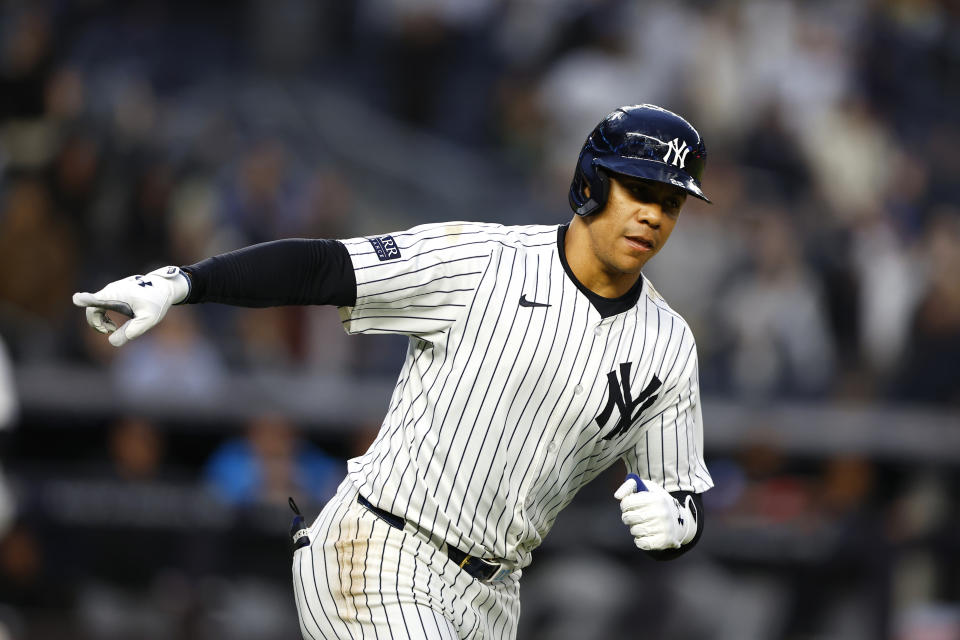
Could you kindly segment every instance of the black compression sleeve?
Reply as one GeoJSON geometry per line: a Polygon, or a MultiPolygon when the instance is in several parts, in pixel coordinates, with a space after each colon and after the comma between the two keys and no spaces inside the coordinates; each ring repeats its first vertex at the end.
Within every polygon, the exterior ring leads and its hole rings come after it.
{"type": "Polygon", "coordinates": [[[686,553],[696,545],[702,534],[704,527],[704,512],[702,498],[700,494],[681,491],[677,491],[670,494],[684,505],[687,496],[692,496],[695,507],[695,516],[697,524],[697,530],[693,539],[688,543],[676,549],[670,549],[643,551],[650,557],[659,561],[663,561],[672,560],[686,553]]]}
{"type": "Polygon", "coordinates": [[[185,303],[215,302],[248,307],[320,304],[352,306],[356,299],[356,280],[351,259],[345,246],[338,241],[321,239],[286,239],[251,246],[216,256],[183,268],[191,282],[191,289],[185,303]]]}

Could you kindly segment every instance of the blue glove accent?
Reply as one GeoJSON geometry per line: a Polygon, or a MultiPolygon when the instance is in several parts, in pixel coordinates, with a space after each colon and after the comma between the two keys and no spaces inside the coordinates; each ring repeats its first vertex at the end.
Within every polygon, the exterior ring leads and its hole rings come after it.
{"type": "Polygon", "coordinates": [[[636,491],[639,492],[643,491],[647,491],[647,489],[642,481],[638,475],[631,473],[627,475],[627,479],[633,479],[635,482],[637,487],[636,491]]]}

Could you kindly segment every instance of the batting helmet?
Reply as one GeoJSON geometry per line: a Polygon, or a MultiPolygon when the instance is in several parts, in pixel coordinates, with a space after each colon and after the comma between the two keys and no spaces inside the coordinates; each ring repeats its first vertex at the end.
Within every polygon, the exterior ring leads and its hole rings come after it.
{"type": "Polygon", "coordinates": [[[600,210],[606,203],[609,187],[607,172],[672,184],[709,203],[701,188],[700,181],[706,163],[706,147],[700,135],[692,125],[677,114],[657,106],[646,104],[620,107],[598,124],[586,139],[579,156],[569,195],[570,206],[577,215],[585,216],[600,210]],[[590,192],[589,198],[584,191],[588,185],[590,192]]]}

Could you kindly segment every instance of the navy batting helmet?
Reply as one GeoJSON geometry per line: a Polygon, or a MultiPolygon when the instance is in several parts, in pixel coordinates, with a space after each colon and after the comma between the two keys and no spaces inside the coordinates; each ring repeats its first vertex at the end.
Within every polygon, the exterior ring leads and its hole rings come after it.
{"type": "Polygon", "coordinates": [[[700,181],[706,163],[706,147],[700,135],[692,125],[677,114],[657,106],[645,104],[620,107],[598,124],[586,139],[579,156],[569,195],[570,206],[577,215],[585,216],[600,210],[605,205],[609,188],[607,172],[672,184],[709,203],[701,188],[700,181]],[[590,192],[589,198],[584,191],[588,185],[590,192]]]}

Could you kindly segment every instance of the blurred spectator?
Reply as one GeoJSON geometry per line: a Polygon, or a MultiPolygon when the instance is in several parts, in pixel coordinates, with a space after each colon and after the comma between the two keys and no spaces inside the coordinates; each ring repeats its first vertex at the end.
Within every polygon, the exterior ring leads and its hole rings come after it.
{"type": "Polygon", "coordinates": [[[935,469],[917,469],[910,472],[903,486],[889,503],[885,533],[899,552],[893,559],[898,577],[898,581],[891,593],[896,608],[901,611],[907,611],[916,606],[944,600],[956,602],[956,591],[949,588],[955,575],[956,564],[941,563],[940,558],[950,558],[944,552],[944,542],[955,540],[955,515],[948,476],[935,469]]]}
{"type": "Polygon", "coordinates": [[[871,461],[858,457],[838,457],[826,461],[812,504],[813,512],[809,515],[816,527],[828,534],[819,539],[827,545],[813,562],[796,568],[792,573],[792,602],[787,618],[787,637],[819,636],[868,639],[889,637],[890,623],[889,614],[893,550],[888,539],[883,534],[883,513],[876,508],[875,469],[871,461]]]}
{"type": "Polygon", "coordinates": [[[243,244],[237,229],[218,229],[217,224],[218,209],[216,188],[213,183],[202,176],[187,178],[176,185],[170,197],[169,210],[167,221],[169,227],[166,235],[170,240],[168,261],[177,264],[185,265],[197,262],[211,255],[237,248],[243,244]]]}
{"type": "Polygon", "coordinates": [[[908,345],[911,319],[918,298],[922,292],[922,268],[911,254],[903,233],[898,233],[890,220],[875,214],[864,219],[854,230],[851,256],[859,284],[858,301],[859,316],[857,320],[859,343],[859,360],[872,369],[874,374],[885,380],[899,362],[908,345]]]}
{"type": "Polygon", "coordinates": [[[293,307],[275,307],[263,309],[241,309],[236,312],[237,327],[244,364],[252,370],[291,368],[303,360],[303,345],[306,330],[304,309],[293,307]]]}
{"type": "Polygon", "coordinates": [[[810,171],[802,155],[800,146],[794,134],[787,125],[782,105],[776,102],[772,102],[760,112],[759,116],[744,133],[739,152],[739,163],[745,169],[752,189],[760,189],[765,196],[784,199],[790,202],[802,201],[809,193],[811,180],[810,171]]]}
{"type": "Polygon", "coordinates": [[[926,288],[917,306],[912,323],[909,348],[905,350],[903,363],[892,389],[893,395],[906,400],[945,403],[960,406],[960,378],[957,374],[960,361],[960,259],[960,211],[945,208],[929,225],[924,242],[929,262],[927,269],[926,288]]]}
{"type": "MultiPolygon", "coordinates": [[[[635,568],[620,560],[601,554],[566,554],[555,562],[548,558],[534,570],[530,580],[523,585],[533,592],[544,593],[543,600],[535,600],[532,607],[525,607],[518,636],[530,640],[596,640],[621,637],[626,610],[636,616],[638,608],[653,609],[666,603],[654,593],[645,591],[650,585],[638,584],[635,568]]],[[[645,626],[644,633],[653,636],[657,636],[658,627],[645,626]]],[[[656,614],[649,619],[660,618],[656,614]]]]}
{"type": "Polygon", "coordinates": [[[898,151],[871,107],[864,100],[852,97],[838,109],[827,114],[823,121],[805,132],[800,138],[819,189],[830,206],[833,214],[848,222],[878,208],[887,183],[891,180],[892,159],[898,151]]]}
{"type": "Polygon", "coordinates": [[[204,474],[207,484],[219,498],[230,504],[241,506],[262,503],[285,505],[288,497],[302,497],[318,503],[325,502],[335,491],[345,473],[345,465],[316,447],[300,435],[290,421],[280,415],[265,415],[251,421],[243,438],[229,440],[220,446],[206,463],[204,474]]]}
{"type": "Polygon", "coordinates": [[[367,84],[366,89],[389,111],[406,121],[426,128],[439,130],[448,137],[467,144],[483,144],[487,133],[487,116],[491,108],[493,74],[497,67],[489,25],[499,4],[491,0],[364,0],[357,4],[358,28],[358,51],[364,64],[361,73],[367,84]]]}
{"type": "MultiPolygon", "coordinates": [[[[149,333],[128,345],[117,354],[112,366],[114,382],[118,389],[132,398],[151,399],[155,402],[175,401],[178,396],[205,398],[217,395],[223,388],[226,370],[222,357],[199,331],[190,307],[178,307],[168,314],[164,321],[149,333]]],[[[126,322],[127,318],[120,316],[116,323],[126,322]]]]}
{"type": "Polygon", "coordinates": [[[69,122],[78,118],[83,112],[86,101],[86,90],[83,77],[78,69],[70,66],[65,66],[56,70],[48,82],[45,95],[47,115],[55,121],[69,122]]]}
{"type": "Polygon", "coordinates": [[[141,273],[147,265],[165,263],[170,259],[166,253],[170,243],[167,215],[171,194],[174,187],[173,169],[170,164],[157,160],[148,162],[131,177],[131,189],[125,206],[116,210],[122,213],[110,228],[101,230],[102,241],[109,246],[123,246],[129,249],[122,257],[128,260],[111,260],[119,271],[141,273]]]}
{"type": "Polygon", "coordinates": [[[810,394],[825,393],[833,375],[834,353],[819,285],[802,261],[802,248],[795,243],[796,232],[784,214],[775,210],[757,212],[757,226],[751,246],[753,258],[750,270],[738,278],[721,301],[721,313],[733,341],[730,370],[734,389],[750,396],[768,396],[775,393],[810,394]]]}
{"type": "Polygon", "coordinates": [[[9,118],[30,118],[40,116],[44,110],[44,84],[52,62],[54,35],[49,15],[42,6],[21,7],[16,11],[11,9],[4,12],[8,19],[0,27],[0,96],[0,121],[9,118]]]}
{"type": "Polygon", "coordinates": [[[752,524],[758,527],[758,531],[770,532],[776,531],[793,536],[809,534],[823,524],[813,517],[816,506],[813,484],[809,478],[792,466],[790,460],[781,444],[766,434],[761,423],[743,447],[737,462],[746,482],[736,501],[731,500],[735,496],[727,496],[729,510],[724,514],[743,524],[752,524]]]}
{"type": "Polygon", "coordinates": [[[45,601],[44,594],[45,586],[43,578],[44,563],[43,554],[39,542],[31,530],[25,525],[19,524],[0,537],[0,603],[22,606],[37,606],[45,601]]]}
{"type": "Polygon", "coordinates": [[[109,450],[114,474],[120,479],[127,482],[141,482],[156,479],[160,472],[165,453],[164,441],[154,426],[147,419],[140,417],[127,417],[119,420],[111,427],[109,435],[109,450]]]}
{"type": "Polygon", "coordinates": [[[259,142],[240,159],[240,166],[224,194],[221,210],[225,222],[239,233],[243,245],[265,242],[289,235],[295,224],[291,219],[293,195],[289,172],[291,161],[288,150],[282,140],[273,139],[259,142]]]}
{"type": "Polygon", "coordinates": [[[103,195],[103,151],[101,142],[91,131],[79,130],[68,134],[59,149],[49,173],[49,183],[50,193],[58,211],[72,221],[76,228],[82,231],[87,247],[93,250],[107,248],[106,241],[113,237],[113,229],[119,221],[108,219],[97,219],[93,210],[95,201],[103,195]]]}
{"type": "Polygon", "coordinates": [[[13,182],[5,193],[0,192],[3,202],[0,211],[0,273],[4,274],[0,281],[0,301],[13,306],[15,312],[33,315],[54,325],[63,318],[62,312],[72,293],[76,269],[77,244],[70,227],[55,214],[49,194],[38,180],[24,178],[13,182]]]}
{"type": "Polygon", "coordinates": [[[955,117],[958,95],[954,80],[960,61],[956,54],[955,46],[958,21],[956,7],[948,2],[916,2],[908,0],[884,0],[872,6],[873,10],[867,15],[861,37],[863,51],[860,57],[862,81],[869,89],[871,102],[879,107],[894,127],[912,135],[928,129],[931,121],[955,117]]]}
{"type": "Polygon", "coordinates": [[[295,226],[290,230],[293,235],[316,238],[347,238],[353,235],[351,218],[355,213],[355,194],[346,174],[332,166],[321,165],[314,168],[312,175],[305,181],[295,207],[296,215],[295,226]]]}
{"type": "Polygon", "coordinates": [[[520,73],[513,75],[505,75],[497,88],[498,107],[497,140],[501,148],[501,156],[505,164],[513,171],[523,172],[524,175],[532,173],[532,169],[542,163],[544,154],[548,152],[542,132],[545,127],[543,110],[538,101],[536,88],[532,84],[532,79],[529,74],[520,73]]]}
{"type": "Polygon", "coordinates": [[[13,640],[32,637],[27,631],[31,628],[30,621],[43,619],[50,620],[58,618],[71,604],[70,586],[61,567],[55,567],[36,527],[20,520],[0,538],[0,634],[7,627],[14,631],[13,640]]]}

